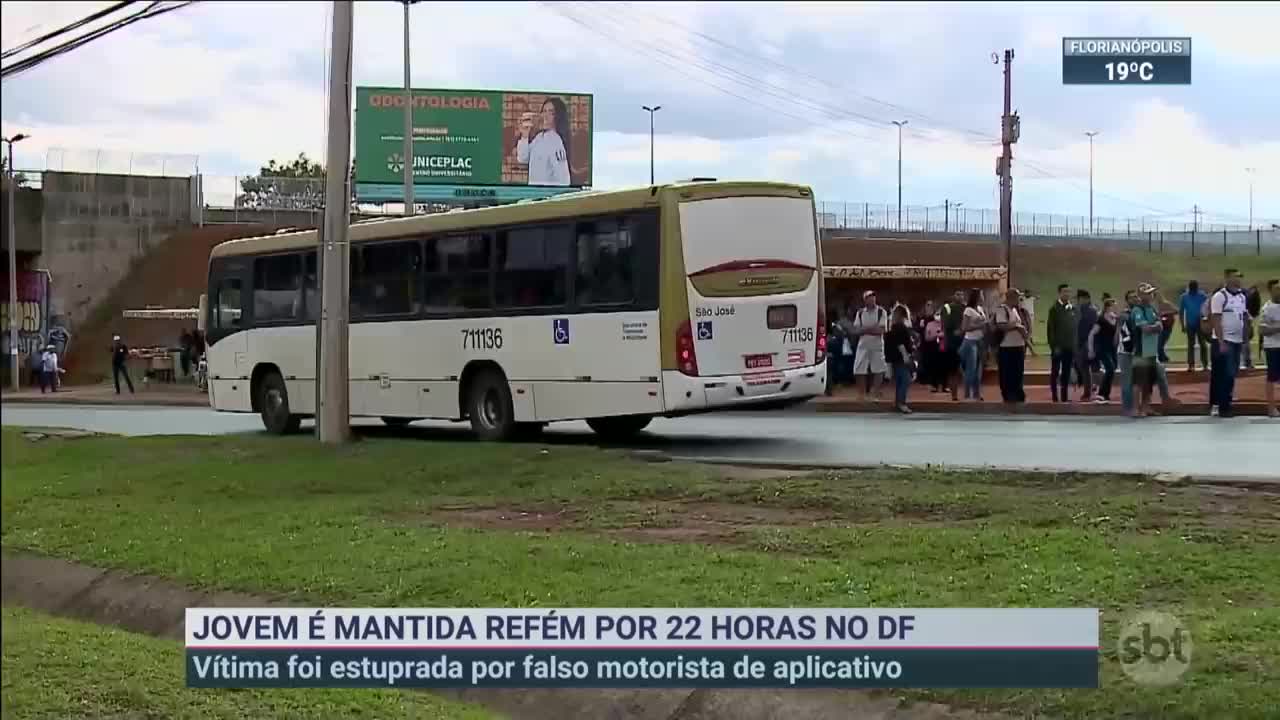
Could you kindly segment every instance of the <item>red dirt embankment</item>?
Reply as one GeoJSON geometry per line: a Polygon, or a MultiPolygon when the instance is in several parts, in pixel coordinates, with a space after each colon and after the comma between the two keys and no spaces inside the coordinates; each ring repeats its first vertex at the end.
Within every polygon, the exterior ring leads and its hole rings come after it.
{"type": "Polygon", "coordinates": [[[268,226],[245,224],[230,224],[187,229],[174,234],[134,264],[128,274],[104,300],[96,306],[84,323],[74,331],[65,365],[68,373],[67,380],[73,383],[97,382],[109,376],[109,349],[112,336],[118,333],[130,347],[177,346],[182,329],[196,327],[195,321],[143,320],[127,320],[122,317],[123,310],[152,307],[171,308],[197,308],[200,295],[206,291],[209,254],[213,247],[228,240],[272,233],[276,229],[268,226]]]}

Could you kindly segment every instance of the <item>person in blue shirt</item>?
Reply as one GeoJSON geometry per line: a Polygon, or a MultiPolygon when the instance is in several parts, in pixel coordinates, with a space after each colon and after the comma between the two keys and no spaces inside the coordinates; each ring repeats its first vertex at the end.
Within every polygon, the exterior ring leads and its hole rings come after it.
{"type": "Polygon", "coordinates": [[[1187,336],[1187,364],[1189,372],[1195,370],[1196,347],[1199,346],[1202,369],[1208,370],[1209,358],[1208,329],[1201,327],[1201,317],[1203,303],[1207,301],[1207,295],[1200,289],[1197,281],[1191,280],[1181,298],[1179,311],[1182,330],[1187,336]]]}

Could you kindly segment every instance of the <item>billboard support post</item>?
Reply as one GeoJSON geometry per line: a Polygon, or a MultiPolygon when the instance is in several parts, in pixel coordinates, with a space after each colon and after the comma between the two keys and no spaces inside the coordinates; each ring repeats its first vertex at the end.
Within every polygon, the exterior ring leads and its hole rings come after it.
{"type": "Polygon", "coordinates": [[[409,216],[415,215],[414,183],[413,107],[410,66],[410,7],[413,0],[403,0],[404,4],[404,98],[405,96],[403,153],[404,159],[404,215],[409,216]]]}

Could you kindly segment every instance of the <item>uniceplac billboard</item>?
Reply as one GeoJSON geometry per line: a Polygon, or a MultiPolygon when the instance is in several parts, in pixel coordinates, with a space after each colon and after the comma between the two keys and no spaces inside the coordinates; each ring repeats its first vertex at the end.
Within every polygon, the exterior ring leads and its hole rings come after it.
{"type": "MultiPolygon", "coordinates": [[[[543,190],[540,194],[592,185],[592,95],[570,93],[425,89],[412,90],[413,162],[414,186],[455,186],[458,197],[477,196],[462,187],[543,190]]],[[[377,195],[380,187],[393,199],[403,185],[403,145],[405,94],[403,88],[359,87],[356,94],[356,183],[364,195],[377,195]]],[[[497,198],[497,191],[480,195],[497,198]]]]}

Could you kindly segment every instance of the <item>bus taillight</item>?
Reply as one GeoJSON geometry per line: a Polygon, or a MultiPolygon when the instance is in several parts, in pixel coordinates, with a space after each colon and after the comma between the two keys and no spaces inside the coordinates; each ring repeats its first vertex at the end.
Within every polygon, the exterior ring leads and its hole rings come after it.
{"type": "Polygon", "coordinates": [[[825,310],[819,306],[817,318],[815,358],[815,363],[821,363],[825,358],[827,350],[828,331],[826,321],[825,310]]]}
{"type": "Polygon", "coordinates": [[[698,369],[691,324],[687,319],[679,327],[677,331],[676,343],[679,372],[689,376],[698,376],[698,369]]]}

